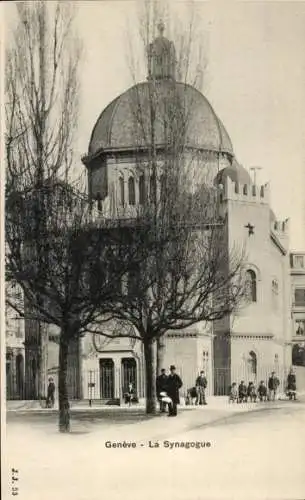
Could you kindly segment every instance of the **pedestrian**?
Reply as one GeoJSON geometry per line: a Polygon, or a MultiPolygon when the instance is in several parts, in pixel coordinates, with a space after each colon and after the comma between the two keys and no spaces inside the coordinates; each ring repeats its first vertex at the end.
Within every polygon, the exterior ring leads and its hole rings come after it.
{"type": "Polygon", "coordinates": [[[267,401],[267,388],[264,381],[261,381],[258,387],[258,395],[261,402],[266,401],[267,401]]]}
{"type": "Polygon", "coordinates": [[[177,405],[180,404],[179,390],[183,386],[181,378],[176,373],[176,369],[174,365],[170,365],[170,373],[167,378],[166,392],[168,396],[172,401],[172,402],[168,404],[168,409],[169,411],[168,416],[177,416],[177,405]]]}
{"type": "Polygon", "coordinates": [[[289,398],[289,400],[296,400],[296,376],[293,370],[293,368],[291,368],[287,378],[287,390],[289,398]]]}
{"type": "Polygon", "coordinates": [[[250,398],[250,402],[256,402],[257,396],[255,386],[253,382],[249,382],[247,390],[247,397],[248,401],[250,398]]]}
{"type": "Polygon", "coordinates": [[[131,406],[132,402],[136,400],[135,390],[132,382],[131,381],[128,385],[127,391],[126,392],[124,396],[125,396],[125,403],[129,405],[129,407],[131,406]]]}
{"type": "Polygon", "coordinates": [[[270,376],[268,381],[269,399],[270,400],[275,401],[278,388],[280,384],[279,380],[274,371],[273,371],[270,376]]]}
{"type": "Polygon", "coordinates": [[[195,404],[198,405],[207,405],[206,399],[205,396],[205,390],[207,386],[207,379],[203,370],[202,370],[197,378],[195,383],[197,396],[195,404]]]}
{"type": "Polygon", "coordinates": [[[55,385],[54,381],[52,377],[50,377],[49,380],[47,391],[46,407],[49,408],[53,408],[55,403],[55,385]]]}
{"type": "Polygon", "coordinates": [[[242,380],[239,385],[238,389],[238,393],[239,403],[246,402],[247,402],[247,387],[244,382],[243,380],[242,380]]]}
{"type": "Polygon", "coordinates": [[[167,388],[167,379],[166,370],[163,368],[161,371],[160,375],[157,376],[156,381],[156,387],[157,395],[160,407],[160,412],[164,413],[165,411],[166,413],[166,403],[163,401],[161,393],[162,393],[166,392],[167,388]]]}
{"type": "Polygon", "coordinates": [[[238,393],[237,386],[236,382],[233,382],[230,388],[229,393],[229,403],[239,402],[238,401],[238,393]]]}

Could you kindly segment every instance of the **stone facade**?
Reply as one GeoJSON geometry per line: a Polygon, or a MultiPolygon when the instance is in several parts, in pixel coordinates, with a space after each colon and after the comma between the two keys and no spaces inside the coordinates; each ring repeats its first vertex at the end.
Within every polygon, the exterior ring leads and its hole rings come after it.
{"type": "Polygon", "coordinates": [[[243,247],[245,251],[245,272],[249,272],[251,280],[249,302],[243,304],[235,314],[215,326],[215,334],[220,335],[223,340],[222,345],[223,350],[227,349],[228,356],[224,357],[215,357],[215,362],[218,369],[228,365],[228,357],[230,358],[230,370],[227,382],[237,381],[242,377],[246,380],[264,378],[266,369],[282,372],[287,370],[291,362],[290,302],[289,267],[289,228],[288,221],[278,222],[273,220],[269,199],[269,186],[256,186],[252,184],[240,184],[232,182],[228,175],[222,188],[222,211],[228,215],[228,250],[243,247]]]}

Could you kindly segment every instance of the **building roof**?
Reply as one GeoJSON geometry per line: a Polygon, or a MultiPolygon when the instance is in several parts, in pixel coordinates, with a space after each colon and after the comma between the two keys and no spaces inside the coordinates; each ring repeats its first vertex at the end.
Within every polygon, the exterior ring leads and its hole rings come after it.
{"type": "Polygon", "coordinates": [[[152,99],[154,99],[156,112],[155,133],[155,146],[161,146],[165,144],[165,123],[176,123],[177,134],[182,130],[185,122],[185,145],[211,151],[226,153],[234,156],[233,147],[228,133],[209,102],[199,91],[190,85],[165,78],[159,80],[142,82],[130,88],[111,102],[100,115],[94,127],[89,144],[89,156],[96,155],[101,149],[129,149],[149,146],[151,139],[151,129],[150,112],[152,99]]]}
{"type": "Polygon", "coordinates": [[[231,181],[236,183],[246,185],[244,184],[251,185],[251,179],[250,175],[247,170],[234,159],[232,165],[229,166],[219,171],[215,179],[215,184],[225,184],[225,180],[229,177],[231,181]]]}

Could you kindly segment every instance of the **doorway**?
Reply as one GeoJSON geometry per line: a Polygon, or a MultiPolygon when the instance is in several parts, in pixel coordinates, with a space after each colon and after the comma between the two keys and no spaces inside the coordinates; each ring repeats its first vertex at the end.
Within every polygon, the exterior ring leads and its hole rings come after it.
{"type": "Polygon", "coordinates": [[[100,359],[99,363],[100,371],[100,395],[101,399],[114,399],[114,363],[112,358],[106,358],[104,359],[100,359]]]}

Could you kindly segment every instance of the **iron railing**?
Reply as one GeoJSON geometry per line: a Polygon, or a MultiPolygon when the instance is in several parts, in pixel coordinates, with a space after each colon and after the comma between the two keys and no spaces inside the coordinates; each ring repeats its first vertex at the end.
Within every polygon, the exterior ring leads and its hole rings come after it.
{"type": "MultiPolygon", "coordinates": [[[[69,367],[67,375],[68,395],[71,400],[79,399],[108,401],[122,399],[128,389],[128,385],[131,381],[138,398],[145,398],[145,375],[131,363],[122,363],[121,370],[116,369],[110,362],[101,365],[99,369],[93,370],[84,370],[80,373],[77,367],[69,367]]],[[[228,395],[230,386],[234,381],[238,385],[242,380],[247,384],[251,381],[257,386],[262,379],[268,387],[269,376],[274,371],[280,382],[278,392],[285,392],[289,367],[279,366],[258,366],[256,373],[251,373],[242,367],[231,367],[215,368],[211,371],[205,370],[208,384],[207,395],[224,396],[228,395]]],[[[31,373],[23,374],[7,373],[6,382],[6,395],[8,400],[33,400],[47,397],[47,379],[43,394],[38,394],[38,384],[31,373]]],[[[177,372],[183,380],[183,386],[180,391],[181,398],[185,398],[189,390],[194,386],[199,371],[188,372],[184,377],[183,369],[177,368],[177,372]]],[[[55,397],[57,398],[58,374],[55,369],[47,375],[53,377],[56,389],[55,397]]]]}

